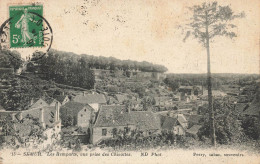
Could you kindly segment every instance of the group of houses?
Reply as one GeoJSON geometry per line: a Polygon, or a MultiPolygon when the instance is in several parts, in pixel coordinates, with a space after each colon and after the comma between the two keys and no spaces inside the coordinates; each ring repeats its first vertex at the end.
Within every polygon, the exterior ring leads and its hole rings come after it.
{"type": "Polygon", "coordinates": [[[108,104],[109,101],[105,95],[96,93],[88,94],[84,92],[71,98],[63,94],[55,97],[54,99],[47,96],[37,99],[32,99],[29,103],[29,107],[27,110],[13,111],[0,110],[0,122],[8,122],[9,129],[12,129],[13,133],[7,130],[2,123],[0,136],[4,136],[5,140],[14,136],[18,136],[25,140],[30,140],[34,136],[30,136],[32,129],[35,125],[28,126],[29,122],[24,120],[31,118],[38,120],[40,126],[43,130],[43,134],[47,139],[44,143],[45,147],[60,139],[61,132],[65,132],[65,136],[75,136],[81,139],[82,142],[88,143],[97,144],[103,140],[114,137],[114,131],[127,131],[136,130],[140,131],[145,135],[157,134],[163,131],[170,131],[177,135],[184,135],[187,133],[196,134],[196,125],[195,127],[188,124],[188,120],[192,118],[191,114],[189,117],[179,113],[175,114],[174,113],[165,115],[166,114],[157,113],[150,110],[146,111],[133,111],[130,106],[125,105],[121,102],[129,98],[120,95],[116,95],[117,103],[112,104],[108,104]]]}

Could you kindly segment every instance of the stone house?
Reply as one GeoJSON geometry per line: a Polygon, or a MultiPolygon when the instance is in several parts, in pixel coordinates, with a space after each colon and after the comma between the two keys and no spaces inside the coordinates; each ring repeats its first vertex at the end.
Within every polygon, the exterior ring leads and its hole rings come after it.
{"type": "Polygon", "coordinates": [[[161,128],[160,127],[160,121],[159,117],[152,112],[148,111],[130,111],[130,108],[126,108],[126,106],[122,105],[106,105],[101,107],[97,117],[97,119],[93,127],[93,139],[92,143],[95,144],[105,139],[113,138],[113,132],[116,128],[116,131],[125,131],[136,130],[140,131],[145,135],[149,135],[157,133],[160,133],[161,128]]]}
{"type": "Polygon", "coordinates": [[[160,119],[156,114],[150,111],[131,111],[130,116],[131,114],[131,118],[136,128],[136,130],[143,132],[143,135],[148,136],[146,135],[157,134],[161,132],[161,128],[160,123],[161,125],[160,119]]]}
{"type": "Polygon", "coordinates": [[[177,117],[165,117],[163,122],[162,125],[162,130],[164,130],[169,131],[174,133],[172,134],[179,135],[185,135],[185,127],[183,127],[183,125],[178,121],[177,117]]]}
{"type": "Polygon", "coordinates": [[[84,128],[89,128],[91,122],[94,121],[95,116],[94,115],[94,110],[90,105],[86,104],[79,103],[77,102],[71,102],[73,101],[66,103],[65,105],[61,107],[61,116],[63,124],[64,122],[64,121],[70,118],[72,119],[72,125],[70,126],[76,126],[84,128]]]}
{"type": "Polygon", "coordinates": [[[102,94],[86,94],[84,91],[82,95],[78,95],[74,97],[73,101],[76,102],[84,104],[87,104],[93,108],[95,112],[99,112],[98,111],[101,105],[106,105],[107,103],[107,101],[104,95],[102,94]]]}
{"type": "Polygon", "coordinates": [[[130,111],[127,111],[124,105],[104,105],[106,106],[101,106],[100,110],[99,110],[97,118],[93,127],[93,131],[92,144],[96,144],[104,139],[113,138],[113,129],[117,129],[117,131],[122,130],[128,130],[135,129],[135,125],[133,123],[131,119],[130,111]]]}

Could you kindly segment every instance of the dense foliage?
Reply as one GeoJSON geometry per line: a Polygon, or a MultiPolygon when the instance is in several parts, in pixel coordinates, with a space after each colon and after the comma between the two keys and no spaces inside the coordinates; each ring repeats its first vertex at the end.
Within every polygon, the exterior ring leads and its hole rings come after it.
{"type": "MultiPolygon", "coordinates": [[[[230,84],[243,86],[248,85],[254,85],[254,83],[253,82],[259,78],[259,75],[255,74],[223,74],[220,73],[216,74],[212,74],[212,88],[215,89],[224,89],[222,85],[232,85],[230,84]]],[[[173,90],[178,88],[180,86],[178,85],[189,86],[193,86],[195,85],[199,86],[203,86],[206,90],[207,86],[207,79],[206,74],[168,74],[166,79],[164,81],[167,85],[173,89],[173,90]]]]}
{"type": "Polygon", "coordinates": [[[184,136],[175,135],[171,132],[163,131],[165,132],[160,133],[156,133],[149,135],[145,135],[142,131],[136,130],[130,130],[132,131],[127,130],[125,131],[114,128],[111,133],[112,133],[113,138],[108,139],[104,140],[100,143],[99,144],[105,147],[111,147],[115,149],[123,149],[132,150],[141,149],[148,148],[146,149],[152,148],[156,148],[166,146],[170,146],[183,147],[185,146],[184,142],[185,142],[184,136]]]}
{"type": "MultiPolygon", "coordinates": [[[[53,54],[53,53],[63,57],[64,59],[64,56],[70,56],[68,57],[72,59],[70,60],[79,60],[80,63],[91,69],[97,69],[114,70],[118,69],[119,70],[125,70],[123,71],[132,70],[137,70],[145,72],[165,72],[168,70],[165,66],[153,64],[145,61],[141,62],[134,61],[130,60],[123,60],[117,59],[113,57],[109,57],[97,56],[82,54],[79,56],[75,54],[70,52],[66,52],[58,51],[51,50],[48,54],[48,55],[53,54]]],[[[34,56],[43,55],[38,53],[34,53],[33,57],[34,56]]]]}
{"type": "Polygon", "coordinates": [[[93,88],[95,80],[94,79],[93,71],[89,68],[85,60],[81,57],[77,55],[70,53],[63,53],[65,52],[51,50],[39,60],[35,61],[35,65],[34,65],[28,70],[34,71],[38,71],[38,73],[43,75],[42,77],[43,79],[56,81],[55,82],[67,85],[89,89],[93,88]]]}
{"type": "Polygon", "coordinates": [[[1,50],[0,53],[0,68],[11,68],[18,69],[22,64],[21,55],[16,51],[5,50],[1,50]]]}
{"type": "MultiPolygon", "coordinates": [[[[234,105],[233,105],[227,100],[215,100],[213,106],[213,107],[215,114],[215,118],[216,138],[217,142],[220,144],[239,143],[244,141],[245,137],[245,136],[241,127],[241,125],[238,119],[238,116],[234,105]]],[[[209,112],[204,112],[207,113],[203,116],[205,116],[204,120],[205,120],[203,125],[199,132],[199,135],[200,139],[209,138],[211,129],[209,122],[210,122],[208,115],[209,112]]]]}
{"type": "Polygon", "coordinates": [[[32,99],[36,99],[41,97],[43,95],[43,91],[41,87],[40,82],[39,80],[29,80],[17,78],[9,78],[11,79],[7,79],[11,86],[11,87],[4,92],[0,92],[1,104],[6,110],[15,110],[13,111],[20,110],[24,110],[28,108],[29,103],[32,99]]]}
{"type": "Polygon", "coordinates": [[[256,140],[260,139],[260,123],[259,119],[258,119],[254,117],[245,117],[242,122],[242,127],[245,134],[250,138],[254,140],[256,140]]]}
{"type": "Polygon", "coordinates": [[[21,147],[26,147],[33,146],[37,145],[38,146],[46,140],[47,140],[47,136],[45,135],[44,134],[44,130],[42,126],[39,122],[39,119],[34,117],[30,115],[28,115],[24,118],[23,118],[21,122],[19,122],[20,126],[24,128],[31,129],[28,132],[26,138],[28,139],[25,139],[23,132],[15,131],[14,127],[13,129],[13,124],[18,124],[18,122],[17,120],[13,120],[6,118],[0,121],[0,126],[3,128],[2,131],[6,136],[11,136],[11,138],[9,140],[5,141],[0,139],[0,145],[5,145],[3,146],[13,148],[15,149],[21,147]]]}

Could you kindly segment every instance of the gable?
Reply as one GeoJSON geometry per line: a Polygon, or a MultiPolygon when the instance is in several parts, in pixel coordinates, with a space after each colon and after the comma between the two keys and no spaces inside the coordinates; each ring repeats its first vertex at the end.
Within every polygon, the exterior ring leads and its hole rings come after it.
{"type": "Polygon", "coordinates": [[[40,99],[39,99],[34,103],[32,103],[34,104],[30,106],[30,109],[34,108],[38,108],[42,107],[49,106],[44,100],[40,99]]]}

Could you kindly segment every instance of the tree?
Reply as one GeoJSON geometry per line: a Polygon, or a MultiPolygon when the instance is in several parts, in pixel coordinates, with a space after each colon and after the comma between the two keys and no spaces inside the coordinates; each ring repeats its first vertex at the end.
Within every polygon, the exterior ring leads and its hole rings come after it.
{"type": "Polygon", "coordinates": [[[168,85],[173,91],[176,91],[179,87],[180,86],[178,81],[177,80],[173,78],[168,78],[168,77],[164,79],[164,83],[168,85]]]}
{"type": "Polygon", "coordinates": [[[14,110],[12,111],[21,110],[26,110],[29,106],[30,105],[29,103],[32,99],[36,99],[41,97],[43,94],[42,88],[38,86],[40,82],[37,80],[31,80],[31,81],[24,79],[13,79],[11,82],[12,87],[7,90],[6,92],[1,94],[0,97],[0,102],[3,107],[7,110],[14,110]]]}
{"type": "Polygon", "coordinates": [[[254,117],[245,117],[244,119],[243,117],[242,123],[242,127],[244,132],[248,137],[253,139],[256,140],[260,138],[260,123],[259,119],[258,119],[254,117]]]}
{"type": "MultiPolygon", "coordinates": [[[[245,138],[244,139],[245,136],[241,127],[241,123],[240,122],[237,118],[238,118],[238,114],[235,107],[235,104],[231,104],[228,100],[215,100],[213,104],[213,109],[215,113],[215,127],[216,137],[217,135],[216,141],[220,144],[228,144],[234,142],[243,142],[245,138]]],[[[211,136],[211,132],[212,130],[210,125],[211,121],[208,116],[209,111],[205,116],[203,125],[199,131],[198,135],[201,139],[205,137],[207,137],[207,138],[211,136]]]]}
{"type": "Polygon", "coordinates": [[[229,6],[220,6],[216,1],[211,3],[204,3],[201,5],[196,5],[190,8],[193,13],[193,17],[191,18],[191,22],[187,24],[186,28],[187,32],[184,41],[191,35],[196,39],[206,48],[207,52],[207,72],[208,94],[208,101],[209,105],[210,119],[212,142],[213,145],[216,146],[215,125],[214,120],[214,116],[212,94],[212,89],[210,65],[210,41],[213,41],[213,38],[220,36],[224,36],[232,38],[236,36],[235,32],[231,30],[236,27],[236,26],[230,22],[236,18],[244,17],[244,13],[242,13],[235,15],[232,10],[229,6]]]}
{"type": "Polygon", "coordinates": [[[10,68],[19,69],[20,66],[22,66],[23,61],[22,61],[20,53],[16,51],[5,50],[1,50],[0,53],[0,67],[6,68],[10,68]]]}

